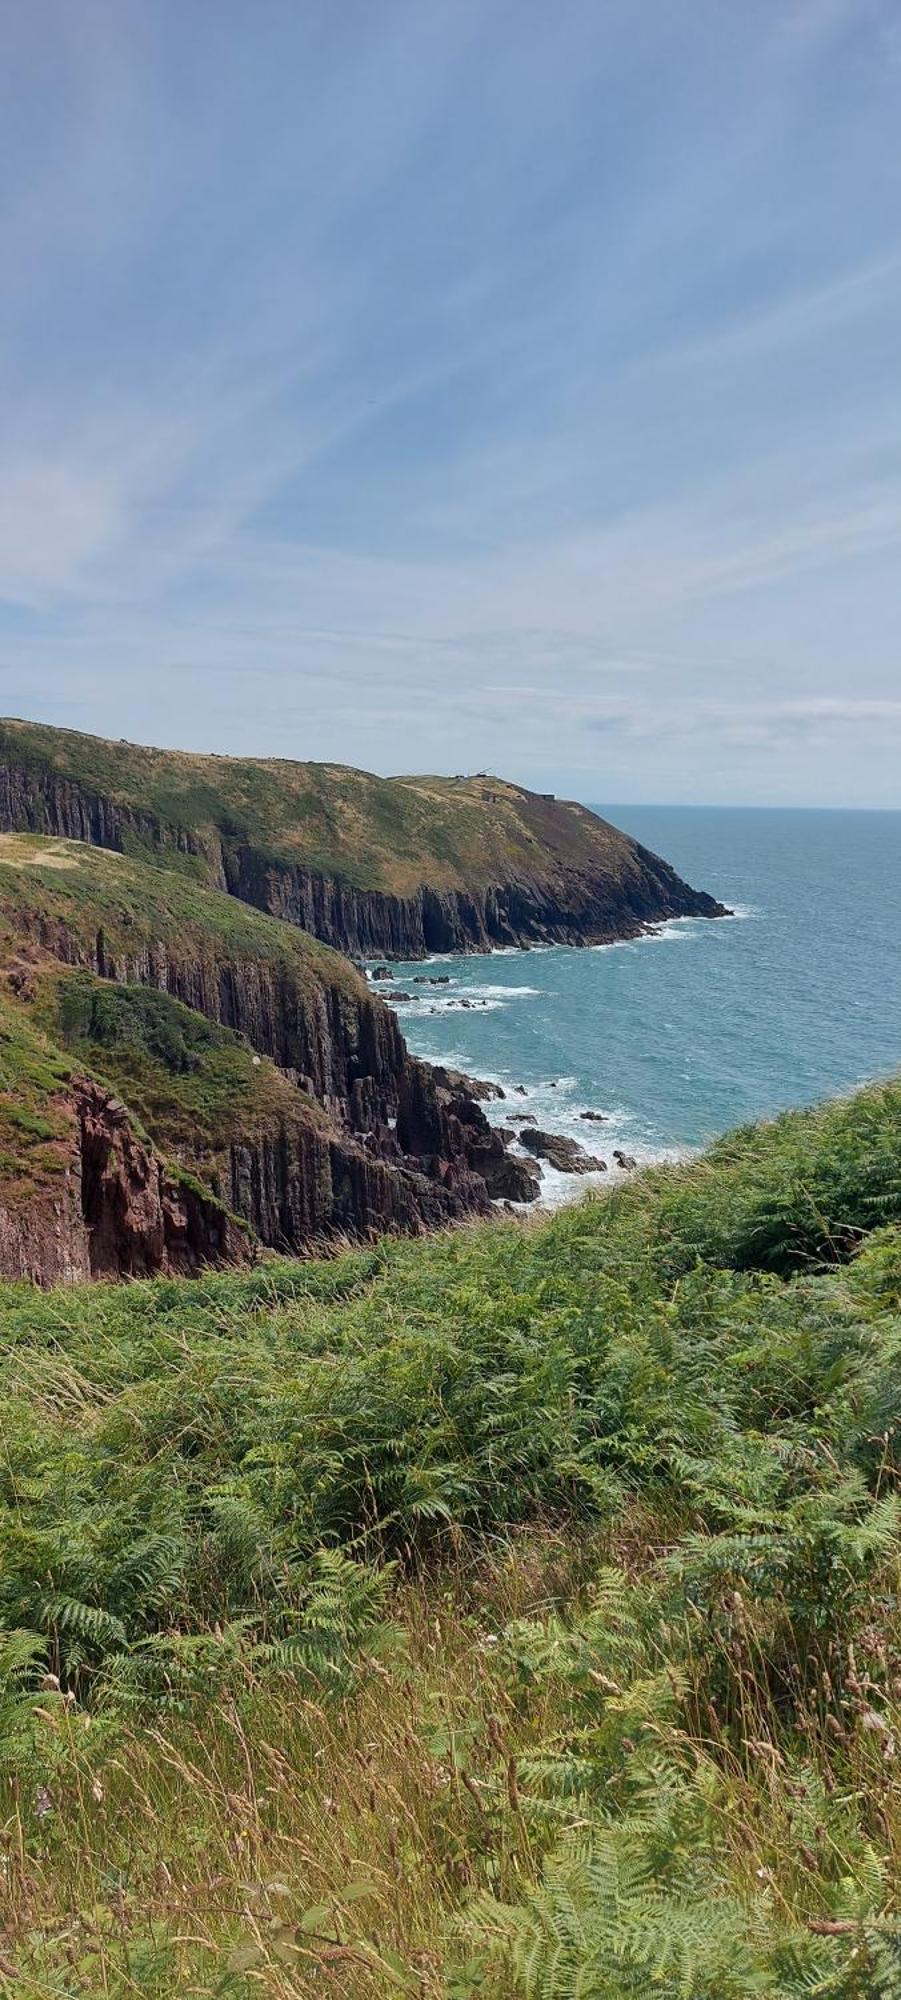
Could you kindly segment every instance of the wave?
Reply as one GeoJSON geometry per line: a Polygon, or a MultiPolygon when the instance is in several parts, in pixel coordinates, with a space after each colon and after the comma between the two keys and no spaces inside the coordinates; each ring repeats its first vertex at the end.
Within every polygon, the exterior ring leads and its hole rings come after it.
{"type": "Polygon", "coordinates": [[[470,990],[458,996],[451,995],[431,996],[405,1001],[386,1001],[396,1013],[412,1021],[450,1013],[482,1013],[500,1010],[506,1003],[499,997],[470,998],[470,990]]]}
{"type": "MultiPolygon", "coordinates": [[[[539,1161],[542,1173],[541,1187],[535,1203],[515,1205],[523,1212],[554,1210],[573,1203],[588,1192],[613,1188],[632,1178],[632,1170],[620,1168],[610,1157],[606,1172],[597,1172],[580,1175],[564,1173],[544,1161],[539,1161]]],[[[649,1147],[633,1143],[630,1149],[639,1169],[655,1165],[678,1164],[692,1157],[692,1149],[669,1146],[649,1147]]]]}
{"type": "Polygon", "coordinates": [[[527,985],[485,984],[466,985],[461,991],[465,997],[491,998],[504,999],[516,997],[540,997],[547,994],[547,989],[527,985]]]}
{"type": "Polygon", "coordinates": [[[667,941],[684,941],[697,938],[702,933],[696,928],[703,920],[691,917],[669,919],[633,938],[616,939],[589,947],[591,951],[600,952],[637,949],[644,945],[667,941]]]}

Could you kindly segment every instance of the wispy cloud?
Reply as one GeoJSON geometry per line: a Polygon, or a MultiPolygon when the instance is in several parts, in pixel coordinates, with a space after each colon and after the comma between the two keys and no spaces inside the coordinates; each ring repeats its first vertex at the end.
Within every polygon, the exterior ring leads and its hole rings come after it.
{"type": "Polygon", "coordinates": [[[4,706],[151,740],[348,758],[382,768],[489,764],[611,796],[791,795],[792,782],[825,797],[896,797],[901,573],[901,417],[896,382],[901,296],[897,131],[901,72],[888,58],[892,12],[874,0],[724,10],[704,1],[688,18],[653,0],[638,31],[632,6],[462,0],[423,9],[274,10],[257,23],[226,0],[214,44],[200,13],[112,0],[39,0],[11,24],[0,140],[0,263],[8,289],[0,336],[0,678],[4,706]],[[818,753],[792,781],[800,745],[818,753]]]}

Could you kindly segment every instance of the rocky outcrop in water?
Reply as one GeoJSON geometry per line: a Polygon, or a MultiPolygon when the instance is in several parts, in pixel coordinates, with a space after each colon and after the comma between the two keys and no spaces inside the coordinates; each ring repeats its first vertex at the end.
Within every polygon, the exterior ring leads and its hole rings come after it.
{"type": "Polygon", "coordinates": [[[603,1159],[590,1155],[573,1139],[559,1134],[553,1134],[527,1125],[519,1134],[520,1143],[529,1151],[563,1173],[584,1174],[591,1172],[607,1172],[607,1166],[603,1159]]]}

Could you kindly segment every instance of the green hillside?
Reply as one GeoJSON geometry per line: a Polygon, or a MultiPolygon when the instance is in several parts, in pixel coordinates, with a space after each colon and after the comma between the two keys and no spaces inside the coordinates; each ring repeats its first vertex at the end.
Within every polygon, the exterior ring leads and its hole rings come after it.
{"type": "Polygon", "coordinates": [[[896,1758],[901,1715],[897,1485],[901,1322],[901,1086],[893,1084],[726,1139],[692,1167],[658,1171],[534,1226],[495,1221],[420,1244],[382,1244],[335,1261],[128,1287],[0,1290],[0,1428],[0,1826],[5,1841],[0,1986],[12,1995],[316,1996],[597,2000],[742,2000],[751,1995],[873,2000],[901,1991],[898,1874],[901,1834],[896,1758]]]}
{"type": "MultiPolygon", "coordinates": [[[[422,889],[471,894],[492,884],[539,881],[554,885],[564,905],[569,881],[578,879],[615,892],[647,888],[648,858],[635,842],[579,804],[558,801],[494,777],[404,777],[384,779],[345,766],[196,755],[111,741],[43,725],[9,720],[0,723],[0,761],[13,776],[7,825],[21,830],[74,831],[54,822],[54,814],[77,807],[88,819],[97,800],[130,816],[124,844],[160,855],[160,833],[165,862],[220,881],[223,850],[249,850],[261,866],[300,867],[359,889],[409,899],[422,889]]],[[[665,868],[656,887],[686,889],[665,868]]]]}
{"type": "Polygon", "coordinates": [[[75,953],[94,952],[100,931],[104,956],[111,964],[125,963],[154,948],[178,960],[204,960],[217,969],[267,966],[275,974],[287,972],[309,999],[335,988],[357,1000],[367,994],[366,981],[339,953],[305,933],[177,871],[153,868],[144,853],[132,857],[72,840],[10,833],[0,834],[0,952],[5,966],[13,960],[24,935],[44,934],[48,951],[58,954],[62,942],[75,953]]]}

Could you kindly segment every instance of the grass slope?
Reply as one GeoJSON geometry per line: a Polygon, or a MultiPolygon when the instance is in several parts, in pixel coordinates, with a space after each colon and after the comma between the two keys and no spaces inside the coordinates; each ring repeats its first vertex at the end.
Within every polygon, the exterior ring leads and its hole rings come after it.
{"type": "Polygon", "coordinates": [[[255,1056],[239,1036],[162,993],[104,980],[84,971],[68,973],[53,971],[42,983],[37,1011],[79,1071],[96,1077],[113,1087],[160,1150],[217,1182],[228,1146],[306,1122],[327,1130],[327,1119],[314,1099],[291,1084],[269,1059],[255,1056]]]}
{"type": "Polygon", "coordinates": [[[896,1763],[901,1711],[897,1510],[901,1272],[901,1087],[892,1085],[725,1140],[706,1158],[528,1227],[500,1222],[415,1246],[388,1244],[330,1263],[43,1296],[13,1285],[0,1291],[3,1364],[0,1484],[0,1816],[6,1868],[0,1975],[11,1995],[379,1996],[724,2000],[760,1995],[889,2000],[901,1991],[897,1898],[901,1829],[896,1763]]]}
{"type": "Polygon", "coordinates": [[[72,1113],[65,1100],[72,1065],[61,1049],[50,1041],[15,1005],[0,995],[0,1183],[5,1204],[14,1211],[28,1207],[40,1193],[54,1190],[69,1164],[74,1127],[72,1113]]]}
{"type": "MultiPolygon", "coordinates": [[[[409,896],[424,884],[438,891],[469,890],[513,880],[551,880],[572,870],[619,885],[641,872],[634,842],[580,805],[552,800],[496,778],[403,777],[387,780],[345,766],[194,755],[115,742],[43,725],[7,720],[0,723],[0,756],[37,774],[52,772],[92,793],[200,836],[214,855],[220,838],[249,844],[264,859],[303,866],[361,888],[409,896]]],[[[204,863],[166,850],[166,865],[202,868],[204,863]]]]}
{"type": "Polygon", "coordinates": [[[366,982],[342,955],[302,931],[184,875],[152,867],[145,856],[128,856],[78,842],[24,834],[0,834],[0,954],[7,967],[25,938],[34,936],[40,926],[52,937],[70,937],[74,946],[90,946],[101,929],[107,956],[127,959],[142,951],[162,946],[174,959],[203,959],[220,966],[260,965],[290,973],[302,994],[333,986],[357,1000],[367,994],[366,982]]]}

